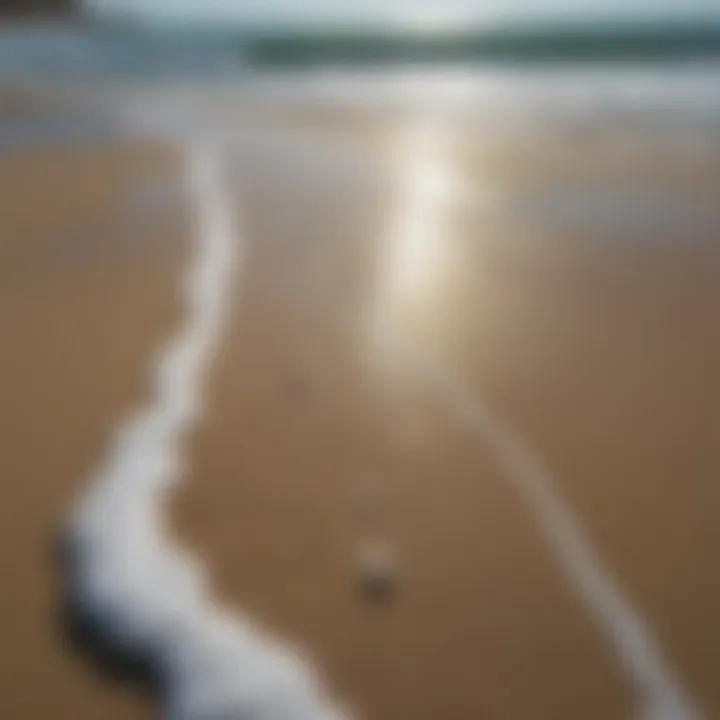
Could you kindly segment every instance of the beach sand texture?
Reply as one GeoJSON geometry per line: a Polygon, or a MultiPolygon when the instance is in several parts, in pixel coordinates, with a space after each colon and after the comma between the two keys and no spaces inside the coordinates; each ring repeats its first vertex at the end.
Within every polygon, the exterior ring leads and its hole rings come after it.
{"type": "MultiPolygon", "coordinates": [[[[559,555],[534,502],[519,489],[528,465],[507,460],[516,447],[529,448],[594,549],[599,562],[649,629],[663,662],[707,718],[720,717],[720,635],[714,630],[720,583],[712,558],[720,540],[715,519],[720,455],[714,431],[720,387],[720,249],[714,201],[720,179],[720,141],[699,160],[670,138],[636,137],[622,125],[575,133],[545,127],[518,134],[397,119],[364,129],[318,112],[297,135],[286,121],[259,131],[239,123],[234,147],[220,152],[227,174],[243,261],[234,284],[220,351],[211,363],[203,418],[187,443],[188,471],[169,508],[174,533],[206,561],[218,603],[238,608],[315,659],[333,693],[369,720],[630,719],[639,712],[632,670],[620,663],[616,643],[559,555]],[[357,555],[374,538],[388,543],[398,572],[390,595],[374,600],[360,592],[357,555]],[[331,154],[323,149],[329,123],[337,125],[331,154]]],[[[124,685],[100,680],[92,665],[62,640],[57,621],[58,578],[51,543],[121,419],[146,396],[150,363],[183,319],[178,293],[193,228],[180,188],[184,146],[125,140],[7,150],[0,166],[1,476],[3,480],[0,620],[5,647],[0,684],[0,718],[151,718],[147,699],[124,685]]]]}

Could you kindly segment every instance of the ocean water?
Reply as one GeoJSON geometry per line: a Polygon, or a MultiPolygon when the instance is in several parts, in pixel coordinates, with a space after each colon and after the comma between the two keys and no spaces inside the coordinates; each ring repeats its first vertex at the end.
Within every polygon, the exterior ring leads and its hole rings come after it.
{"type": "MultiPolygon", "coordinates": [[[[231,97],[234,92],[258,101],[287,100],[333,103],[360,109],[376,108],[412,112],[420,107],[434,107],[438,113],[499,115],[501,120],[531,116],[538,121],[560,115],[587,123],[602,122],[605,117],[649,123],[694,133],[714,132],[720,109],[720,25],[671,32],[665,28],[629,33],[620,28],[600,32],[560,29],[545,31],[541,36],[503,33],[488,36],[438,37],[430,41],[410,35],[341,35],[250,29],[32,25],[0,27],[0,80],[92,87],[97,97],[117,96],[116,110],[126,99],[120,90],[151,88],[145,99],[174,103],[181,94],[161,91],[188,89],[186,107],[218,90],[231,97]],[[583,52],[583,42],[594,50],[583,52]]],[[[17,135],[40,136],[27,124],[12,131],[17,135]]]]}
{"type": "Polygon", "coordinates": [[[614,26],[529,26],[419,34],[400,30],[314,30],[295,28],[133,25],[114,24],[54,25],[44,24],[0,26],[0,73],[32,73],[53,76],[118,77],[236,74],[249,68],[306,68],[369,67],[466,66],[478,63],[521,64],[528,68],[535,65],[641,61],[663,63],[693,59],[704,60],[720,58],[720,21],[702,25],[614,26]]]}

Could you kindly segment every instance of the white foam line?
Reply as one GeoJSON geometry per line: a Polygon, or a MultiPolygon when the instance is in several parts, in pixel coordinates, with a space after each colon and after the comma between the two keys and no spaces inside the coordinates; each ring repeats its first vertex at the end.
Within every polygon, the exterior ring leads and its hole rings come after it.
{"type": "Polygon", "coordinates": [[[160,356],[155,370],[152,394],[146,405],[119,428],[115,444],[90,481],[89,489],[74,512],[70,535],[73,554],[72,595],[81,614],[96,625],[109,649],[147,657],[159,672],[163,690],[164,716],[176,720],[241,720],[338,720],[347,716],[331,704],[310,662],[269,636],[246,618],[230,615],[214,604],[199,565],[171,540],[163,529],[162,510],[166,494],[183,470],[182,441],[200,414],[204,377],[219,342],[231,284],[241,258],[240,238],[236,238],[230,200],[225,190],[217,148],[191,147],[187,159],[189,187],[196,225],[194,258],[183,288],[186,312],[182,328],[160,356]]]}
{"type": "Polygon", "coordinates": [[[592,612],[611,643],[624,670],[635,690],[642,720],[699,720],[702,716],[676,676],[667,664],[651,631],[613,576],[607,571],[584,530],[556,488],[555,480],[536,454],[503,422],[488,410],[487,405],[453,372],[435,358],[413,346],[406,349],[412,364],[439,391],[453,413],[466,428],[491,448],[516,491],[533,514],[541,530],[560,563],[568,580],[592,612]]]}

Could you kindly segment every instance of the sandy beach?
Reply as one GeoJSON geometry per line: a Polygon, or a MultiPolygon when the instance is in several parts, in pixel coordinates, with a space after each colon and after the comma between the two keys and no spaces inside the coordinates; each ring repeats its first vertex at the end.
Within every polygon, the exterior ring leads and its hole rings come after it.
{"type": "MultiPolygon", "coordinates": [[[[304,113],[299,133],[282,113],[275,124],[236,112],[239,126],[222,155],[242,259],[234,282],[219,351],[212,361],[202,417],[187,443],[188,469],[168,511],[173,533],[206,564],[217,603],[238,610],[312,658],[331,692],[366,720],[620,720],[661,718],[641,704],[666,699],[674,682],[707,719],[720,717],[720,635],[714,630],[720,583],[714,564],[720,454],[714,434],[720,378],[720,275],[719,216],[714,208],[720,174],[720,138],[705,147],[700,163],[679,140],[620,123],[566,133],[549,121],[529,132],[405,115],[346,123],[322,107],[304,113]],[[394,591],[385,599],[369,600],[359,588],[358,555],[375,538],[387,543],[398,567],[394,591]],[[622,637],[634,634],[637,618],[650,650],[622,637]]],[[[0,171],[1,476],[7,481],[0,517],[4,590],[0,600],[0,626],[6,645],[0,689],[0,717],[138,719],[156,715],[138,689],[102,678],[84,655],[64,641],[57,623],[58,577],[51,543],[122,418],[146,396],[151,361],[183,318],[177,288],[189,259],[190,209],[182,194],[182,142],[97,141],[6,149],[0,171]]]]}
{"type": "Polygon", "coordinates": [[[172,178],[176,170],[172,151],[138,143],[42,149],[26,148],[4,153],[0,179],[4,230],[0,244],[0,324],[2,335],[2,474],[7,484],[2,513],[2,569],[5,579],[0,615],[7,651],[3,653],[0,715],[7,718],[74,717],[133,718],[150,716],[136,695],[106,681],[63,641],[58,616],[58,573],[52,549],[82,484],[106,446],[118,420],[145,392],[148,364],[161,338],[177,319],[177,277],[185,257],[185,230],[172,215],[144,229],[131,221],[129,210],[133,188],[151,178],[172,178]]]}

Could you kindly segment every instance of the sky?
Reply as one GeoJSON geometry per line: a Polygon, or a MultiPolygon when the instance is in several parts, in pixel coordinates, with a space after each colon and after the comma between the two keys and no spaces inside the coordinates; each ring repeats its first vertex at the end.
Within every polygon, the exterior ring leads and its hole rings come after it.
{"type": "Polygon", "coordinates": [[[508,20],[605,19],[651,18],[658,19],[720,17],[720,0],[88,0],[89,4],[102,12],[107,11],[148,19],[163,19],[252,22],[259,23],[286,22],[391,22],[402,25],[425,27],[503,22],[508,20]]]}

